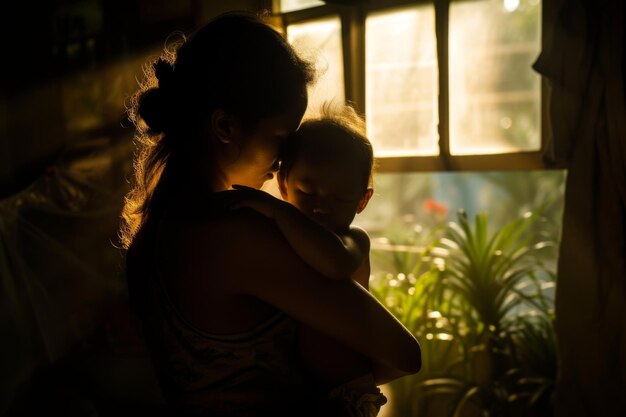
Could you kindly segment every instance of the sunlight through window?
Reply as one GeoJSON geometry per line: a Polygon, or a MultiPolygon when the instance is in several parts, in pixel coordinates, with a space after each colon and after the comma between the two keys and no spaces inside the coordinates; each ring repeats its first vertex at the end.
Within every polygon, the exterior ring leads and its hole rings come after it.
{"type": "Polygon", "coordinates": [[[438,136],[437,132],[438,114],[437,100],[438,92],[438,72],[435,36],[435,19],[433,6],[421,6],[386,12],[373,13],[366,18],[366,105],[368,135],[378,156],[438,155],[438,136]]]}
{"type": "Polygon", "coordinates": [[[450,7],[449,42],[450,118],[450,148],[452,154],[488,154],[540,150],[540,109],[541,101],[540,78],[530,67],[540,52],[540,2],[535,0],[489,0],[477,2],[452,2],[450,7]]]}
{"type": "Polygon", "coordinates": [[[331,100],[341,103],[345,102],[344,87],[343,56],[341,38],[341,23],[338,16],[325,19],[317,20],[287,26],[287,36],[289,41],[303,58],[315,63],[318,74],[318,80],[309,90],[309,103],[307,112],[315,112],[324,101],[331,100]]]}
{"type": "Polygon", "coordinates": [[[273,8],[275,12],[280,13],[285,13],[305,9],[324,5],[324,2],[319,0],[273,0],[273,8]]]}

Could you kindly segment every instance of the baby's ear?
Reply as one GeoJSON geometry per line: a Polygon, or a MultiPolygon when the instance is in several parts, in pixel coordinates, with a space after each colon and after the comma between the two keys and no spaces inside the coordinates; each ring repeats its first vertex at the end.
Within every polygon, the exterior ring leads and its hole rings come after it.
{"type": "Polygon", "coordinates": [[[358,206],[357,211],[357,213],[361,213],[366,207],[373,194],[373,189],[372,187],[368,187],[365,193],[361,199],[358,206]]]}

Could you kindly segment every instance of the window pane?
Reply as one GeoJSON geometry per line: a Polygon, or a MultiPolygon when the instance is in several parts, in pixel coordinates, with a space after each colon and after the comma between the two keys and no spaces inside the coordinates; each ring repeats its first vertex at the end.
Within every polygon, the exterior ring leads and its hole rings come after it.
{"type": "MultiPolygon", "coordinates": [[[[391,270],[379,263],[381,255],[395,249],[390,244],[405,246],[401,251],[409,249],[406,245],[424,248],[433,242],[450,221],[457,221],[458,209],[464,209],[473,227],[475,214],[486,213],[489,234],[502,229],[505,225],[529,212],[537,211],[542,206],[541,216],[546,220],[536,224],[544,238],[555,241],[559,240],[562,219],[564,190],[566,173],[561,170],[536,170],[524,172],[518,171],[476,173],[470,172],[440,173],[380,173],[375,176],[374,194],[366,209],[356,217],[354,223],[364,228],[372,238],[372,274],[408,272],[391,270]]],[[[553,258],[546,260],[551,268],[556,268],[556,253],[553,258]]]]}
{"type": "Polygon", "coordinates": [[[315,62],[318,75],[317,83],[309,89],[309,102],[307,113],[314,112],[318,109],[322,102],[326,100],[335,100],[340,103],[345,102],[341,31],[341,23],[339,17],[316,20],[298,24],[288,25],[287,30],[287,36],[289,41],[303,58],[315,62]]]}
{"type": "Polygon", "coordinates": [[[452,2],[450,9],[449,67],[450,71],[450,146],[452,154],[484,154],[536,150],[540,149],[540,77],[530,68],[540,50],[540,0],[485,0],[468,2],[452,2]]]}
{"type": "Polygon", "coordinates": [[[438,69],[436,59],[435,26],[434,7],[430,5],[370,14],[366,19],[366,106],[368,135],[372,141],[377,156],[432,155],[438,155],[438,136],[437,132],[438,114],[437,100],[438,90],[438,69]]]}
{"type": "Polygon", "coordinates": [[[299,10],[315,7],[319,6],[324,5],[324,2],[319,0],[273,0],[273,9],[275,13],[284,13],[299,10]]]}

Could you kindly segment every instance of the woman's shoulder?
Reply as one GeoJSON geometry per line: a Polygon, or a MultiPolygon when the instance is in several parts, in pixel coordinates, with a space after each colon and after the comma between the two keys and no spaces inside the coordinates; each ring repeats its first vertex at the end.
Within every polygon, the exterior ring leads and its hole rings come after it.
{"type": "Polygon", "coordinates": [[[166,233],[185,246],[203,247],[208,245],[214,250],[218,242],[221,249],[216,252],[222,252],[230,247],[235,246],[243,250],[249,245],[269,244],[282,237],[273,221],[255,211],[248,208],[232,208],[233,204],[240,196],[239,191],[226,191],[215,193],[211,193],[196,199],[192,205],[181,205],[169,211],[164,219],[168,229],[176,233],[166,233]]]}
{"type": "Polygon", "coordinates": [[[167,232],[162,235],[167,241],[166,250],[177,254],[178,265],[184,264],[186,269],[194,272],[196,277],[219,277],[219,282],[211,280],[210,287],[213,292],[217,284],[225,294],[242,293],[249,280],[262,279],[268,287],[272,288],[275,275],[281,273],[276,270],[277,263],[283,264],[291,260],[298,262],[299,258],[288,245],[273,221],[249,208],[241,208],[234,210],[224,210],[214,215],[200,215],[174,221],[184,221],[184,227],[169,227],[174,225],[168,221],[167,232]]]}

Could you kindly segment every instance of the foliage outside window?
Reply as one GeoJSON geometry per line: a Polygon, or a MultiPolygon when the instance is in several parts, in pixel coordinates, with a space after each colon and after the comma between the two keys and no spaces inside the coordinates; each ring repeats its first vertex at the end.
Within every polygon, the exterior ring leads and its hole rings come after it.
{"type": "Polygon", "coordinates": [[[372,242],[371,258],[372,264],[371,290],[417,337],[423,349],[423,369],[419,374],[392,382],[389,387],[391,402],[385,416],[421,415],[425,416],[468,415],[484,411],[496,416],[527,415],[546,415],[550,408],[550,397],[556,372],[556,352],[552,322],[554,314],[554,280],[563,206],[564,171],[518,171],[514,172],[456,173],[387,173],[376,176],[375,194],[366,210],[356,218],[357,223],[369,232],[372,242]]]}

